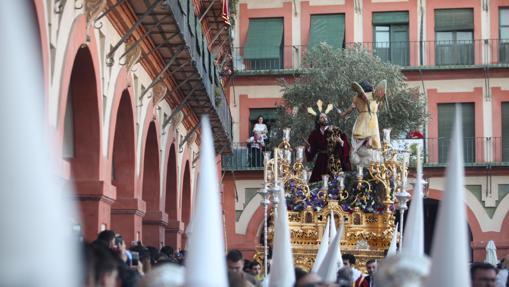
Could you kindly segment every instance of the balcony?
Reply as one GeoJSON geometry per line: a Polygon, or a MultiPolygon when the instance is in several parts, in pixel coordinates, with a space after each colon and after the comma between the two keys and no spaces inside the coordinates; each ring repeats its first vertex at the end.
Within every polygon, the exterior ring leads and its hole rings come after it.
{"type": "MultiPolygon", "coordinates": [[[[472,67],[484,65],[497,66],[509,66],[509,39],[502,40],[496,39],[487,39],[485,40],[459,41],[432,41],[380,42],[347,43],[345,47],[361,46],[377,56],[384,61],[401,66],[405,69],[420,68],[439,68],[472,67]]],[[[238,47],[233,49],[234,67],[236,72],[245,73],[284,73],[289,70],[296,70],[300,69],[307,52],[307,46],[280,46],[267,48],[266,53],[261,50],[260,54],[279,54],[278,58],[244,59],[244,47],[238,47]]]]}
{"type": "Polygon", "coordinates": [[[224,171],[242,171],[259,170],[263,170],[263,151],[255,149],[251,149],[247,143],[233,143],[232,148],[232,154],[228,155],[224,155],[222,158],[222,167],[224,171]]]}
{"type": "MultiPolygon", "coordinates": [[[[505,141],[500,137],[477,137],[473,138],[463,138],[463,153],[465,166],[509,166],[509,141],[505,141]]],[[[450,146],[450,140],[443,138],[429,138],[424,139],[425,151],[425,164],[430,167],[435,166],[445,166],[447,163],[448,153],[450,146]]]]}
{"type": "MultiPolygon", "coordinates": [[[[482,166],[509,166],[509,141],[504,141],[499,137],[478,137],[474,138],[464,138],[463,143],[465,166],[469,167],[482,166]]],[[[393,146],[401,148],[414,144],[418,144],[424,147],[424,163],[425,167],[445,167],[447,163],[450,140],[443,138],[427,138],[419,140],[412,140],[402,139],[393,141],[393,146]]],[[[224,156],[222,161],[223,170],[232,171],[248,171],[263,170],[263,153],[253,149],[250,149],[248,145],[244,143],[234,143],[232,148],[233,154],[224,156]]]]}

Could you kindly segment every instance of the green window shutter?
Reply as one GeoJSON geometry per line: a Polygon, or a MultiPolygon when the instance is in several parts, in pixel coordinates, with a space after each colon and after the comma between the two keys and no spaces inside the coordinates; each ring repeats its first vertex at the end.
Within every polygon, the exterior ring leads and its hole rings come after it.
{"type": "Polygon", "coordinates": [[[373,16],[372,21],[374,25],[398,24],[407,24],[409,21],[408,11],[401,11],[399,12],[377,12],[373,13],[373,16]]]}
{"type": "Polygon", "coordinates": [[[279,59],[281,56],[281,47],[283,40],[283,18],[271,18],[269,19],[250,19],[247,38],[244,49],[244,59],[279,59]]]}
{"type": "MultiPolygon", "coordinates": [[[[438,104],[438,134],[437,147],[439,155],[439,162],[443,163],[447,162],[447,155],[449,150],[450,140],[453,130],[455,114],[455,103],[449,104],[438,104]]],[[[463,148],[464,152],[464,162],[475,162],[475,146],[476,142],[475,135],[475,105],[472,103],[461,103],[462,115],[463,148]]]]}
{"type": "Polygon", "coordinates": [[[502,125],[502,160],[505,162],[509,162],[509,102],[503,102],[502,105],[501,109],[502,125]]]}
{"type": "Polygon", "coordinates": [[[310,49],[317,45],[321,42],[325,42],[334,48],[339,48],[343,47],[344,37],[344,14],[329,14],[325,15],[311,15],[310,28],[310,32],[308,46],[310,49]]]}
{"type": "Polygon", "coordinates": [[[474,30],[474,22],[473,9],[436,9],[435,12],[435,32],[444,31],[455,31],[470,30],[474,30]]]}
{"type": "Polygon", "coordinates": [[[398,25],[390,25],[390,41],[391,63],[400,65],[404,66],[408,65],[409,54],[408,39],[408,25],[398,25]]]}
{"type": "Polygon", "coordinates": [[[249,116],[250,121],[254,121],[255,120],[261,115],[263,116],[265,121],[270,120],[275,120],[277,117],[277,111],[279,111],[275,108],[258,108],[254,109],[250,109],[250,118],[249,116]]]}

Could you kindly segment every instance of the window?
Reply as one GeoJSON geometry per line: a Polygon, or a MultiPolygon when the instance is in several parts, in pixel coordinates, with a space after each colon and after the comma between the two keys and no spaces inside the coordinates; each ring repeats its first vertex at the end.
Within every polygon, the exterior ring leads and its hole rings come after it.
{"type": "Polygon", "coordinates": [[[499,38],[500,40],[500,52],[499,59],[501,63],[509,63],[509,8],[503,8],[505,9],[500,9],[500,15],[499,19],[500,23],[500,34],[499,38]]]}
{"type": "Polygon", "coordinates": [[[473,9],[440,9],[435,11],[436,52],[436,65],[465,65],[474,64],[474,55],[473,34],[474,26],[473,9]]]}
{"type": "Polygon", "coordinates": [[[403,66],[409,66],[409,53],[408,30],[408,12],[404,12],[393,12],[373,13],[374,41],[374,52],[383,60],[395,64],[403,66]]]}
{"type": "Polygon", "coordinates": [[[502,105],[501,110],[502,132],[502,161],[505,162],[509,162],[509,102],[503,102],[502,105]]]}
{"type": "Polygon", "coordinates": [[[264,19],[250,19],[249,22],[248,34],[243,53],[244,61],[247,70],[258,70],[283,69],[283,18],[266,18],[264,19]]]}
{"type": "Polygon", "coordinates": [[[311,15],[310,21],[310,25],[308,47],[310,49],[322,42],[324,42],[328,44],[334,48],[342,48],[344,41],[344,14],[327,14],[325,15],[311,15]]]}
{"type": "MultiPolygon", "coordinates": [[[[439,163],[446,163],[448,158],[448,154],[454,123],[456,104],[452,103],[450,104],[438,104],[438,135],[437,144],[439,163]]],[[[474,103],[457,103],[461,106],[462,112],[463,138],[464,160],[466,162],[475,162],[475,146],[476,142],[475,133],[475,107],[474,103]]]]}

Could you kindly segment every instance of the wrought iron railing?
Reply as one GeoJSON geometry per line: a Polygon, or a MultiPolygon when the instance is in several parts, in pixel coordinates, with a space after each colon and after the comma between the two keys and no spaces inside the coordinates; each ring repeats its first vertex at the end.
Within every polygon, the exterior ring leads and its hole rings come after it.
{"type": "MultiPolygon", "coordinates": [[[[416,67],[455,66],[509,64],[509,39],[486,39],[484,40],[430,41],[378,42],[346,43],[344,47],[360,46],[381,58],[383,61],[409,68],[416,67]]],[[[263,48],[267,51],[259,51],[260,58],[255,58],[251,55],[245,57],[244,47],[233,48],[234,67],[236,71],[252,71],[275,70],[300,69],[308,50],[308,46],[275,46],[263,48]],[[272,58],[263,57],[263,55],[280,55],[272,58]]]]}
{"type": "Polygon", "coordinates": [[[222,166],[223,170],[237,171],[238,170],[263,170],[263,152],[265,150],[252,147],[247,143],[233,143],[232,150],[232,154],[228,155],[224,155],[222,158],[222,166]]]}
{"type": "MultiPolygon", "coordinates": [[[[505,140],[501,137],[465,137],[463,140],[463,151],[464,161],[466,165],[509,165],[509,140],[505,140]]],[[[425,163],[431,165],[443,165],[447,163],[448,154],[450,147],[450,139],[442,138],[426,138],[424,142],[426,152],[425,163]]]]}
{"type": "Polygon", "coordinates": [[[215,110],[230,143],[232,139],[232,119],[226,96],[222,87],[218,80],[216,78],[216,72],[211,65],[207,65],[207,61],[211,60],[210,58],[206,59],[203,57],[209,57],[209,54],[203,52],[199,53],[198,50],[207,49],[208,42],[205,39],[203,47],[197,49],[198,42],[196,40],[196,36],[190,32],[189,20],[185,13],[185,8],[180,1],[168,1],[171,12],[189,49],[188,50],[194,62],[198,63],[194,67],[196,68],[211,104],[211,105],[215,110]]]}
{"type": "MultiPolygon", "coordinates": [[[[501,137],[465,137],[463,140],[463,151],[464,161],[466,166],[479,166],[492,165],[509,166],[509,139],[505,140],[501,137]]],[[[423,161],[426,166],[444,166],[447,162],[450,145],[450,139],[442,138],[424,138],[426,139],[413,140],[399,139],[393,140],[393,146],[397,148],[405,148],[409,149],[411,145],[416,144],[423,146],[423,161]]],[[[231,155],[223,156],[223,170],[243,171],[252,170],[263,170],[263,156],[262,151],[252,148],[246,143],[234,143],[231,155]]]]}

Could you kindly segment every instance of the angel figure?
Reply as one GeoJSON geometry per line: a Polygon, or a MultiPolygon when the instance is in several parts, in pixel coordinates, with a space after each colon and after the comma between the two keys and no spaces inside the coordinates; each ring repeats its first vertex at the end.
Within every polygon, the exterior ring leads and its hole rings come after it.
{"type": "Polygon", "coordinates": [[[359,83],[353,81],[352,88],[357,94],[353,99],[352,105],[345,111],[339,114],[344,118],[356,108],[359,114],[353,126],[352,139],[352,160],[354,165],[365,165],[369,164],[369,160],[375,161],[379,150],[381,150],[381,145],[378,122],[378,115],[377,117],[378,108],[385,96],[386,86],[386,80],[383,80],[377,84],[375,88],[367,81],[365,80],[359,83]],[[360,159],[355,157],[356,153],[360,159]]]}

